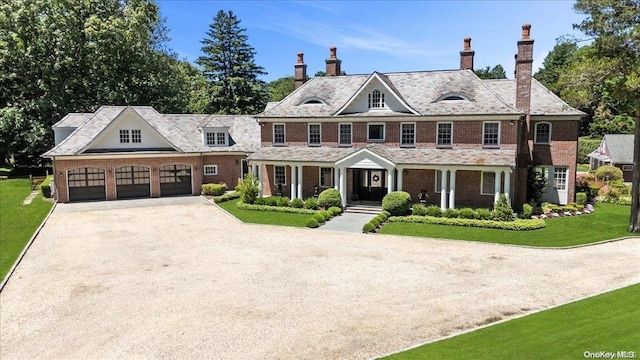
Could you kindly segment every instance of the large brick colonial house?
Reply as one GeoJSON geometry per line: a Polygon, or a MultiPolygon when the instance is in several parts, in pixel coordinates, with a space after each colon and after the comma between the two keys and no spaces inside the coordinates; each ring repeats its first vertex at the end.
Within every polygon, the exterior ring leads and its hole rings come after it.
{"type": "Polygon", "coordinates": [[[517,208],[527,199],[527,167],[533,166],[547,177],[549,184],[543,195],[544,200],[562,204],[573,201],[575,179],[579,122],[584,114],[566,104],[532,77],[533,41],[530,37],[530,25],[523,25],[521,39],[517,42],[516,73],[514,80],[482,80],[472,71],[474,54],[470,38],[465,39],[460,59],[460,69],[454,70],[343,75],[335,47],[326,62],[326,76],[307,80],[303,54],[299,53],[295,69],[295,90],[280,102],[268,104],[265,111],[253,117],[227,117],[208,115],[160,115],[150,108],[126,107],[104,107],[93,114],[70,114],[54,126],[57,146],[44,156],[53,158],[59,201],[83,199],[72,195],[74,187],[88,187],[92,176],[101,179],[100,198],[121,198],[117,187],[141,177],[151,189],[143,194],[132,190],[134,195],[161,196],[175,193],[172,187],[188,169],[190,188],[180,187],[182,193],[198,193],[201,182],[224,181],[232,187],[245,171],[250,171],[260,179],[262,195],[280,194],[294,198],[307,198],[323,188],[334,187],[340,191],[345,206],[355,199],[380,201],[387,192],[403,189],[414,196],[425,191],[431,202],[443,207],[490,207],[501,193],[507,194],[517,208]],[[216,177],[206,176],[210,164],[217,164],[216,177]],[[140,143],[140,131],[149,132],[144,138],[154,142],[140,143]]]}

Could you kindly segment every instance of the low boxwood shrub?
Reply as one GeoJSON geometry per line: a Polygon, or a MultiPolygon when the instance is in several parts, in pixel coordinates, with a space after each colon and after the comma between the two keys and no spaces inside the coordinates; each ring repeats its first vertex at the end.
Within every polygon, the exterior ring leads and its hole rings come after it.
{"type": "Polygon", "coordinates": [[[318,197],[318,205],[323,208],[327,209],[331,207],[338,207],[342,205],[342,201],[339,190],[334,188],[329,188],[321,192],[318,197]]]}
{"type": "Polygon", "coordinates": [[[379,217],[384,221],[385,221],[389,218],[388,217],[384,212],[382,212],[377,216],[379,217]]]}
{"type": "Polygon", "coordinates": [[[480,208],[481,209],[476,209],[476,213],[478,217],[478,219],[483,220],[488,220],[492,219],[493,215],[492,211],[490,209],[480,208]]]}
{"type": "Polygon", "coordinates": [[[409,204],[411,200],[411,196],[409,193],[402,191],[394,191],[389,193],[383,198],[382,205],[383,210],[390,212],[390,214],[396,216],[400,216],[407,215],[409,211],[409,204]]]}
{"type": "Polygon", "coordinates": [[[431,205],[426,208],[426,212],[425,215],[428,216],[438,217],[442,216],[442,211],[439,206],[433,205],[431,205]]]}
{"type": "Polygon", "coordinates": [[[615,166],[611,165],[604,165],[599,167],[595,171],[595,175],[598,179],[606,181],[614,181],[623,179],[623,173],[621,169],[615,166]]]}
{"type": "Polygon", "coordinates": [[[380,212],[388,217],[392,215],[391,214],[389,211],[383,210],[384,211],[380,212]]]}
{"type": "Polygon", "coordinates": [[[313,218],[309,218],[306,222],[306,227],[313,228],[317,228],[320,226],[317,220],[316,219],[312,217],[313,218]]]}
{"type": "Polygon", "coordinates": [[[301,209],[289,207],[282,207],[266,205],[251,204],[247,204],[240,201],[236,205],[238,209],[247,210],[265,211],[282,212],[304,214],[314,214],[318,212],[316,210],[306,209],[301,209]]]}
{"type": "Polygon", "coordinates": [[[282,207],[290,207],[290,202],[288,198],[284,197],[277,197],[277,206],[282,207]]]}
{"type": "Polygon", "coordinates": [[[331,212],[333,216],[336,216],[342,213],[342,209],[340,207],[336,206],[332,206],[327,210],[331,212]]]}
{"type": "Polygon", "coordinates": [[[372,219],[368,222],[372,224],[373,224],[376,229],[379,225],[380,224],[379,221],[378,222],[375,218],[373,219],[372,219]]]}
{"type": "Polygon", "coordinates": [[[314,219],[320,224],[324,224],[326,221],[324,216],[320,213],[317,213],[313,215],[313,219],[314,219]]]}
{"type": "Polygon", "coordinates": [[[239,193],[234,191],[234,192],[227,193],[223,195],[219,196],[214,196],[213,199],[215,203],[219,203],[224,202],[231,200],[236,199],[240,197],[240,195],[239,193]]]}
{"type": "Polygon", "coordinates": [[[40,184],[41,194],[42,192],[43,197],[48,198],[52,197],[51,196],[51,185],[50,185],[52,178],[52,176],[47,176],[44,181],[40,184]]]}
{"type": "Polygon", "coordinates": [[[374,232],[376,228],[371,222],[369,222],[364,225],[362,231],[364,232],[362,233],[367,233],[374,232]]]}
{"type": "Polygon", "coordinates": [[[426,209],[428,208],[421,204],[414,204],[412,207],[412,211],[411,213],[412,215],[421,216],[427,215],[426,209]]]}
{"type": "Polygon", "coordinates": [[[384,222],[386,220],[384,219],[379,215],[377,215],[377,216],[373,218],[380,224],[384,222]]]}
{"type": "Polygon", "coordinates": [[[458,212],[456,209],[448,208],[443,211],[442,213],[442,217],[449,218],[457,218],[458,216],[458,212]]]}
{"type": "Polygon", "coordinates": [[[220,196],[224,194],[227,190],[227,185],[223,183],[222,184],[208,183],[206,184],[202,184],[201,186],[201,190],[202,194],[212,196],[220,196]]]}
{"type": "Polygon", "coordinates": [[[458,210],[458,216],[459,218],[470,219],[477,219],[478,217],[476,211],[470,208],[463,208],[458,210]]]}
{"type": "Polygon", "coordinates": [[[290,206],[294,208],[303,208],[304,206],[304,202],[302,199],[298,198],[295,198],[290,202],[290,206]]]}
{"type": "Polygon", "coordinates": [[[586,192],[580,192],[576,193],[576,203],[582,205],[586,205],[587,203],[587,196],[586,192]]]}
{"type": "Polygon", "coordinates": [[[397,217],[393,216],[388,219],[389,222],[399,222],[414,223],[435,224],[461,226],[487,228],[522,231],[540,229],[546,226],[544,220],[540,219],[518,219],[509,222],[489,220],[470,219],[450,218],[426,216],[415,216],[411,216],[397,217]]]}
{"type": "Polygon", "coordinates": [[[305,209],[316,210],[318,209],[318,202],[316,198],[309,198],[304,201],[304,207],[305,209]]]}
{"type": "Polygon", "coordinates": [[[332,213],[327,210],[320,210],[319,213],[324,217],[326,221],[330,220],[332,216],[332,213]]]}

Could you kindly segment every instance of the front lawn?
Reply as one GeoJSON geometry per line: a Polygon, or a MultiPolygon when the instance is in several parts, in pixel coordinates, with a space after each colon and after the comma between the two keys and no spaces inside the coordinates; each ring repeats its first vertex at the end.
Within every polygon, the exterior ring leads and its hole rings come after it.
{"type": "Polygon", "coordinates": [[[0,280],[4,278],[35,231],[42,222],[52,207],[52,202],[44,200],[40,191],[29,205],[23,205],[23,201],[31,193],[31,184],[29,179],[11,179],[0,181],[0,280]]]}
{"type": "Polygon", "coordinates": [[[465,334],[426,345],[384,358],[395,360],[419,359],[585,359],[585,352],[613,351],[618,359],[618,351],[635,352],[635,358],[640,351],[638,334],[640,334],[640,308],[637,304],[637,300],[640,296],[640,283],[601,295],[465,334]]]}
{"type": "Polygon", "coordinates": [[[270,211],[242,210],[237,208],[236,204],[239,202],[239,199],[223,202],[216,204],[243,222],[248,223],[279,225],[299,227],[305,227],[308,219],[312,216],[308,214],[300,214],[280,212],[270,211]]]}
{"type": "Polygon", "coordinates": [[[383,234],[390,234],[449,239],[466,240],[507,244],[553,247],[571,246],[618,238],[631,235],[626,231],[629,224],[630,206],[617,205],[606,203],[596,203],[594,213],[570,217],[547,219],[545,228],[536,230],[524,231],[518,231],[439,225],[404,223],[386,223],[379,232],[383,234]]]}

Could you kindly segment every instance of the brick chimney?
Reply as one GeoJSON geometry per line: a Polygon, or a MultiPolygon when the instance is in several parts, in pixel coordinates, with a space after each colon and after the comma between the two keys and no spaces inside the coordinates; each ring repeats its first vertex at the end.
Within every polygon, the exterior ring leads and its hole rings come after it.
{"type": "Polygon", "coordinates": [[[326,60],[326,76],[337,76],[341,75],[341,60],[337,59],[336,53],[337,49],[335,46],[331,46],[333,47],[330,47],[330,58],[326,60]]]}
{"type": "Polygon", "coordinates": [[[468,69],[473,71],[474,65],[474,56],[475,52],[471,48],[471,38],[467,36],[464,40],[464,47],[462,51],[460,51],[460,69],[464,70],[468,69]]]}
{"type": "Polygon", "coordinates": [[[516,60],[515,70],[516,88],[516,107],[528,114],[530,113],[531,91],[532,64],[533,60],[533,46],[534,40],[530,38],[530,34],[531,24],[524,24],[522,27],[522,39],[519,40],[517,44],[518,50],[515,60],[516,60]]]}
{"type": "Polygon", "coordinates": [[[303,58],[304,54],[300,51],[297,55],[297,62],[294,66],[295,71],[294,72],[294,89],[296,89],[303,85],[306,81],[307,77],[306,72],[307,66],[304,62],[303,58]]]}

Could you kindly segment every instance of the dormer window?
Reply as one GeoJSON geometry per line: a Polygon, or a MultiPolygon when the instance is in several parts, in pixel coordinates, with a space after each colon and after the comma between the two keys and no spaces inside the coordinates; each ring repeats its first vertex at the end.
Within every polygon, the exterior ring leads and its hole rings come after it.
{"type": "Polygon", "coordinates": [[[227,142],[227,133],[223,131],[210,131],[212,132],[207,132],[205,133],[205,137],[206,145],[211,146],[226,146],[227,142]]]}
{"type": "Polygon", "coordinates": [[[378,89],[374,89],[369,95],[368,93],[368,108],[373,109],[381,109],[385,107],[385,94],[383,93],[378,89]]]}
{"type": "Polygon", "coordinates": [[[306,98],[297,105],[297,106],[304,105],[325,104],[326,106],[326,102],[322,99],[317,97],[308,97],[310,98],[306,98]]]}
{"type": "Polygon", "coordinates": [[[462,100],[466,100],[460,96],[456,95],[451,95],[442,99],[441,101],[447,101],[462,100]]]}
{"type": "Polygon", "coordinates": [[[467,97],[462,94],[458,93],[446,93],[437,98],[434,102],[454,102],[452,103],[459,102],[466,102],[470,101],[467,97]]]}

